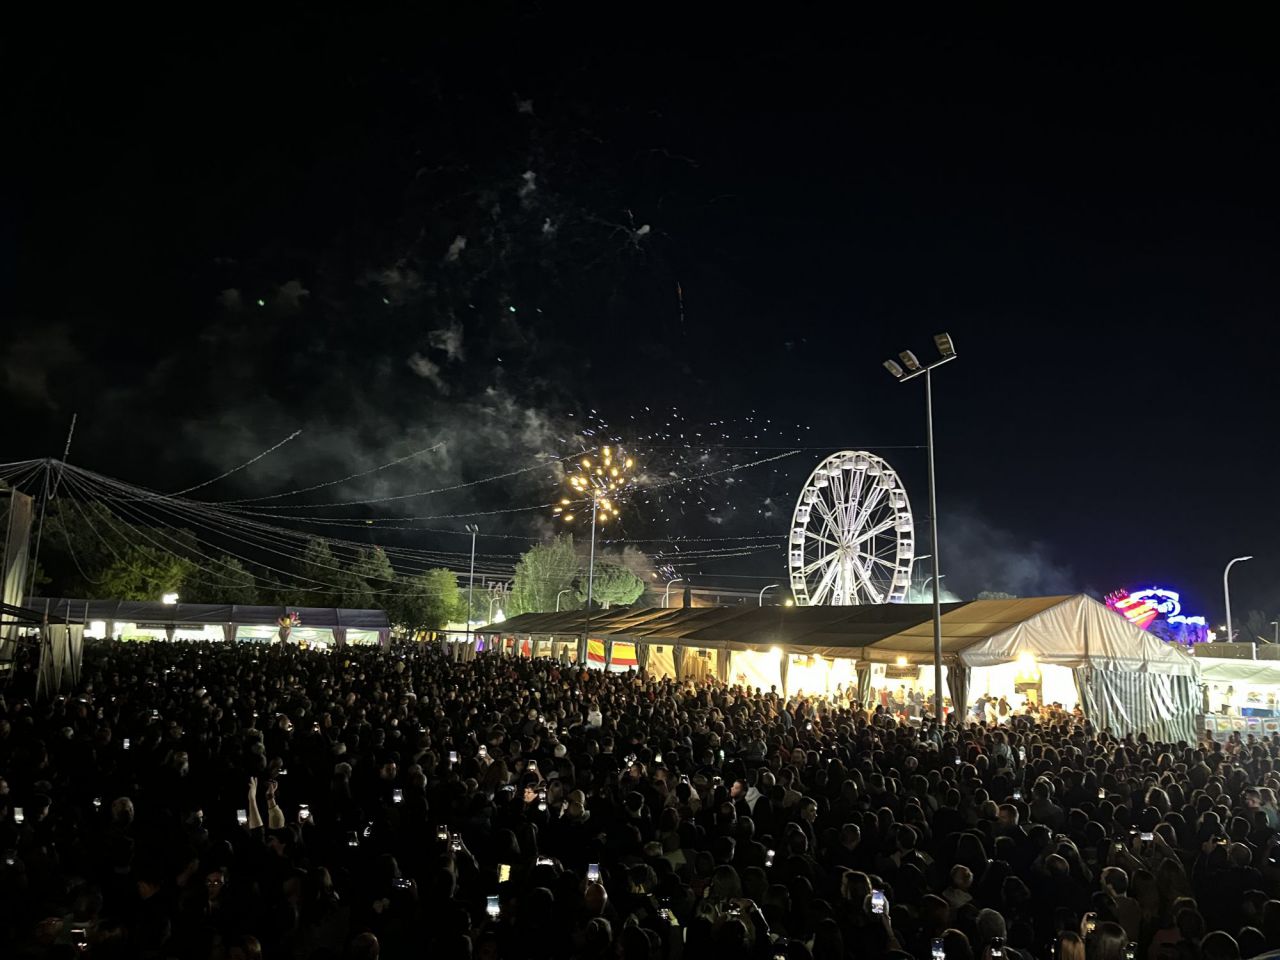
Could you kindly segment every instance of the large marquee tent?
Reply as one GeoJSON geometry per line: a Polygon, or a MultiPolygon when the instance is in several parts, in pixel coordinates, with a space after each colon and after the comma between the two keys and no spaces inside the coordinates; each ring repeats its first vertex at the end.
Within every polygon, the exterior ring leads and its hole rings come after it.
{"type": "MultiPolygon", "coordinates": [[[[927,604],[795,607],[627,608],[592,612],[589,625],[585,611],[525,614],[478,630],[492,637],[517,638],[516,650],[537,654],[543,643],[560,644],[590,633],[589,664],[603,667],[634,662],[654,674],[690,679],[712,674],[725,681],[789,692],[829,692],[838,684],[856,684],[860,701],[870,703],[873,677],[908,673],[933,662],[932,606],[927,604]]],[[[1196,658],[1140,629],[1089,596],[1077,595],[944,604],[942,620],[942,648],[949,696],[958,709],[965,709],[977,693],[1013,692],[1019,670],[1032,665],[1045,688],[1044,701],[1078,702],[1097,726],[1121,734],[1144,732],[1163,740],[1195,739],[1201,696],[1196,658]]],[[[919,670],[923,682],[931,671],[919,670]]]]}

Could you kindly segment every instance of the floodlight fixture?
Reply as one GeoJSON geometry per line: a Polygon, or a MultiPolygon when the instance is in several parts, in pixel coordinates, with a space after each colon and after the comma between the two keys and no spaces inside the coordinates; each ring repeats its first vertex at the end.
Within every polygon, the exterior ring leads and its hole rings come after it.
{"type": "Polygon", "coordinates": [[[920,367],[920,363],[912,351],[907,350],[900,353],[899,358],[908,371],[917,371],[920,367]]]}
{"type": "Polygon", "coordinates": [[[892,360],[886,360],[883,365],[887,371],[897,379],[900,379],[904,376],[904,372],[901,366],[896,362],[892,360]]]}
{"type": "Polygon", "coordinates": [[[954,345],[949,334],[944,332],[934,335],[934,341],[939,353],[944,359],[948,359],[956,355],[954,345]]]}

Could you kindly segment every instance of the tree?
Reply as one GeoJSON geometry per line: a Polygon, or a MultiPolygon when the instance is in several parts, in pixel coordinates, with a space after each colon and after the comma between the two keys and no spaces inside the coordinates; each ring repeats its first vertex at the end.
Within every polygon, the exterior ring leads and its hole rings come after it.
{"type": "Polygon", "coordinates": [[[340,588],[340,606],[359,609],[375,607],[388,598],[389,593],[396,590],[396,575],[382,547],[375,547],[371,550],[359,549],[351,564],[333,576],[340,588]]]}
{"type": "Polygon", "coordinates": [[[112,598],[102,581],[107,569],[123,557],[129,544],[146,542],[144,538],[129,525],[115,518],[101,502],[75,503],[64,496],[49,504],[40,551],[40,567],[47,575],[54,596],[112,598]]]}
{"type": "Polygon", "coordinates": [[[516,566],[506,614],[514,616],[521,613],[554,611],[557,607],[557,598],[562,591],[570,591],[559,599],[561,610],[575,609],[580,605],[573,589],[575,580],[579,574],[579,566],[572,536],[559,536],[548,542],[535,545],[522,555],[516,566]]]}
{"type": "MultiPolygon", "coordinates": [[[[605,608],[615,605],[630,605],[644,592],[645,584],[635,573],[619,564],[602,562],[596,564],[591,586],[593,604],[605,608]]],[[[588,585],[586,576],[580,576],[577,587],[580,600],[585,604],[588,585]]]]}
{"type": "Polygon", "coordinates": [[[1271,629],[1269,619],[1263,610],[1251,609],[1245,614],[1243,618],[1232,624],[1233,629],[1236,634],[1235,639],[1240,642],[1265,642],[1271,639],[1271,629]]]}
{"type": "Polygon", "coordinates": [[[237,558],[224,554],[216,561],[205,563],[205,569],[193,572],[181,589],[181,600],[191,603],[214,603],[251,605],[259,602],[259,592],[256,578],[237,558]]]}
{"type": "Polygon", "coordinates": [[[412,634],[425,630],[437,630],[465,614],[465,600],[460,591],[456,575],[447,569],[432,568],[414,577],[400,577],[395,584],[396,593],[387,605],[389,620],[412,634]]]}
{"type": "Polygon", "coordinates": [[[166,593],[181,593],[182,586],[195,569],[192,563],[167,551],[148,545],[134,545],[125,548],[105,571],[97,592],[103,597],[127,600],[158,601],[166,593]]]}
{"type": "Polygon", "coordinates": [[[337,579],[338,565],[327,542],[321,539],[314,538],[308,541],[298,564],[299,586],[305,588],[305,592],[299,591],[307,600],[307,605],[341,607],[339,592],[332,586],[337,579]]]}

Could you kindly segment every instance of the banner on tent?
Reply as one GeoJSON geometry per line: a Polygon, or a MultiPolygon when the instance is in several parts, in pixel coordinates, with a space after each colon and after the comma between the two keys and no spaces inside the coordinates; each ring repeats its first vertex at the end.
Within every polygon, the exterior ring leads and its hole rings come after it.
{"type": "MultiPolygon", "coordinates": [[[[638,662],[634,643],[619,641],[613,643],[612,666],[619,669],[632,669],[638,667],[638,662]]],[[[593,639],[588,641],[587,659],[589,664],[603,668],[606,662],[606,653],[604,641],[593,639]]]]}

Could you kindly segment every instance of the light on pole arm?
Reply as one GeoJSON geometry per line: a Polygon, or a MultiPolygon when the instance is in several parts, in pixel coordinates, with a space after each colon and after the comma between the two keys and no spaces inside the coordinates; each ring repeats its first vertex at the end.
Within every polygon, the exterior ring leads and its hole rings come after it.
{"type": "MultiPolygon", "coordinates": [[[[884,367],[898,382],[905,382],[921,375],[925,377],[929,510],[932,545],[932,593],[934,636],[934,717],[939,724],[943,723],[942,636],[940,597],[940,554],[938,538],[935,457],[933,426],[931,370],[956,358],[955,346],[946,332],[933,336],[940,357],[930,363],[922,364],[912,351],[904,351],[898,355],[902,365],[893,360],[884,361],[884,367]]],[[[954,703],[953,717],[963,712],[964,704],[954,703]]]]}
{"type": "Polygon", "coordinates": [[[683,582],[684,578],[680,577],[667,581],[664,591],[663,607],[665,608],[669,606],[669,596],[671,585],[678,582],[683,582]]]}
{"type": "Polygon", "coordinates": [[[775,583],[767,585],[759,591],[759,606],[763,606],[763,598],[766,591],[770,589],[776,588],[780,585],[775,583]]]}
{"type": "Polygon", "coordinates": [[[1234,638],[1232,623],[1229,586],[1229,575],[1232,567],[1237,563],[1253,559],[1252,555],[1234,558],[1228,562],[1224,570],[1223,578],[1224,600],[1226,611],[1226,626],[1227,642],[1233,642],[1234,638]]]}
{"type": "Polygon", "coordinates": [[[559,591],[556,596],[556,612],[560,612],[560,599],[563,594],[569,592],[570,588],[566,588],[559,591]]]}

